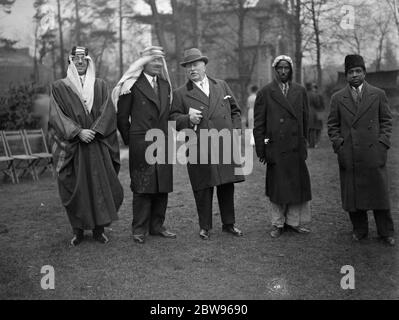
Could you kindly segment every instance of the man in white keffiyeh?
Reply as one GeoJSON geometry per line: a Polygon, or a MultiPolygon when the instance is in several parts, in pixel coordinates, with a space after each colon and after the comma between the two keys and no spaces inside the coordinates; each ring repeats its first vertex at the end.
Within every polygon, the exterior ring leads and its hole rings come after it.
{"type": "Polygon", "coordinates": [[[105,81],[95,77],[94,63],[88,54],[88,49],[83,47],[74,47],[69,57],[69,65],[66,78],[55,81],[52,85],[51,92],[49,118],[49,137],[55,166],[57,173],[59,192],[61,200],[66,209],[74,234],[70,244],[76,247],[84,238],[84,230],[92,230],[94,239],[105,244],[108,240],[103,228],[109,225],[118,218],[117,212],[123,200],[123,189],[117,177],[120,168],[119,149],[116,127],[116,114],[105,81]]]}
{"type": "MultiPolygon", "coordinates": [[[[144,49],[140,54],[140,58],[135,61],[131,64],[129,68],[124,74],[115,87],[112,92],[112,100],[116,109],[120,95],[121,96],[130,93],[133,86],[143,71],[145,66],[150,62],[154,60],[159,59],[162,64],[162,68],[159,76],[163,79],[167,81],[171,88],[171,83],[165,59],[165,54],[162,47],[155,46],[151,46],[144,49]]],[[[172,95],[170,95],[170,102],[172,98],[172,95]]]]}
{"type": "Polygon", "coordinates": [[[87,48],[81,47],[74,47],[69,56],[69,64],[67,72],[67,77],[72,83],[82,99],[87,110],[90,114],[93,105],[94,95],[95,69],[94,63],[91,58],[88,54],[87,48]]]}
{"type": "MultiPolygon", "coordinates": [[[[132,230],[134,242],[144,243],[147,234],[159,235],[165,238],[173,238],[177,236],[165,228],[164,223],[168,199],[168,193],[173,191],[173,166],[163,159],[162,163],[155,163],[147,160],[146,155],[147,148],[151,143],[145,140],[146,133],[150,130],[161,130],[166,138],[168,134],[168,124],[171,101],[171,87],[164,56],[163,48],[153,46],[145,49],[138,60],[133,63],[114,89],[112,95],[114,104],[117,108],[117,125],[124,143],[129,146],[129,163],[131,182],[131,189],[133,193],[133,215],[132,230]]],[[[168,155],[168,143],[166,143],[164,155],[168,155]]]]}

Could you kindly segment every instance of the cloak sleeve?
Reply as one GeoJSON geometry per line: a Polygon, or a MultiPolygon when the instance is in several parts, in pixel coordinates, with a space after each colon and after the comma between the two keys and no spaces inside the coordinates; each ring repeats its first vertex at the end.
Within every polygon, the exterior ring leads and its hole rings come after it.
{"type": "Polygon", "coordinates": [[[78,124],[66,115],[57,102],[60,99],[62,99],[61,95],[58,91],[56,86],[52,86],[51,93],[49,115],[49,123],[51,127],[55,130],[56,135],[60,137],[64,140],[72,140],[80,133],[81,129],[80,125],[78,124]]]}
{"type": "Polygon", "coordinates": [[[116,116],[115,109],[112,102],[106,83],[100,79],[96,79],[99,83],[101,88],[102,98],[102,104],[100,107],[100,115],[91,126],[91,130],[95,131],[100,134],[104,137],[106,137],[112,133],[116,130],[116,116]]]}

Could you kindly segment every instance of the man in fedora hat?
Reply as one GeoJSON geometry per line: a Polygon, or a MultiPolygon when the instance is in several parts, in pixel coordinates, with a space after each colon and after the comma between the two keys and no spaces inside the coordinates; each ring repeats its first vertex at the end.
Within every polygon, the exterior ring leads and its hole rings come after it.
{"type": "Polygon", "coordinates": [[[394,236],[394,227],[390,211],[390,204],[388,192],[387,153],[390,146],[390,138],[392,130],[392,115],[384,91],[369,84],[365,81],[366,69],[363,58],[359,55],[346,55],[345,60],[345,73],[348,85],[333,95],[330,104],[330,113],[328,119],[328,132],[334,151],[338,157],[341,186],[341,195],[343,209],[348,212],[353,226],[353,238],[356,242],[368,236],[368,221],[367,210],[373,210],[378,234],[383,241],[392,247],[395,243],[394,236]]]}
{"type": "Polygon", "coordinates": [[[200,52],[196,47],[185,51],[181,66],[185,67],[188,80],[187,84],[175,90],[170,119],[176,121],[177,130],[191,128],[195,130],[198,138],[197,151],[197,163],[188,163],[188,171],[199,217],[200,237],[205,240],[209,239],[212,226],[212,203],[214,188],[217,187],[217,194],[223,226],[222,230],[236,236],[242,236],[242,232],[235,226],[234,195],[234,183],[244,181],[244,176],[235,174],[235,169],[239,166],[232,162],[226,163],[220,160],[216,163],[211,163],[210,159],[213,152],[223,155],[223,146],[209,144],[208,153],[205,157],[209,160],[205,163],[199,161],[200,153],[200,147],[203,142],[199,134],[200,130],[213,130],[219,132],[223,129],[233,133],[233,129],[241,129],[241,122],[240,109],[230,89],[225,81],[212,78],[206,75],[206,65],[209,59],[200,52]]]}
{"type": "Polygon", "coordinates": [[[129,163],[131,182],[131,189],[133,193],[133,215],[132,228],[133,240],[137,243],[143,244],[147,235],[158,235],[165,238],[176,238],[176,235],[165,228],[164,223],[168,200],[168,193],[173,191],[173,168],[171,164],[150,164],[146,158],[146,149],[153,142],[145,140],[147,131],[153,129],[162,130],[167,136],[168,121],[171,99],[171,87],[163,50],[161,47],[152,46],[147,48],[141,53],[141,57],[132,64],[113,90],[114,103],[117,108],[117,124],[124,143],[129,146],[129,163]]]}

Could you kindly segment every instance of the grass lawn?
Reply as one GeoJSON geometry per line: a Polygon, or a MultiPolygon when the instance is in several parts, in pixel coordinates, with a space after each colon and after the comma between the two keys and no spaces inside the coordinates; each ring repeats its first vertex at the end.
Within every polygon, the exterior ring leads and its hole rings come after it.
{"type": "MultiPolygon", "coordinates": [[[[272,239],[269,234],[268,202],[264,195],[265,168],[256,160],[253,172],[244,183],[236,184],[236,224],[244,233],[244,237],[236,238],[222,232],[217,203],[214,203],[214,226],[210,241],[202,241],[198,235],[198,220],[193,196],[185,166],[177,165],[174,172],[174,192],[170,194],[166,220],[167,227],[178,234],[177,240],[150,236],[144,246],[133,243],[130,230],[132,215],[132,195],[129,188],[128,160],[123,161],[120,176],[125,192],[125,199],[120,211],[120,219],[106,230],[111,240],[109,244],[103,245],[93,241],[88,231],[86,241],[74,249],[68,246],[71,235],[70,225],[59,199],[56,181],[49,174],[36,183],[28,179],[17,185],[0,181],[0,299],[262,299],[399,299],[399,245],[389,248],[377,240],[374,221],[370,213],[370,238],[357,244],[351,240],[351,225],[348,217],[341,208],[337,161],[324,131],[320,148],[309,150],[308,164],[310,172],[313,192],[311,234],[307,235],[284,233],[279,239],[272,239]],[[355,268],[355,290],[343,290],[340,286],[341,277],[340,270],[346,264],[355,268]],[[46,264],[55,268],[55,290],[41,290],[41,268],[46,264]]],[[[396,228],[399,228],[399,121],[396,119],[389,156],[389,170],[392,210],[396,228]]]]}

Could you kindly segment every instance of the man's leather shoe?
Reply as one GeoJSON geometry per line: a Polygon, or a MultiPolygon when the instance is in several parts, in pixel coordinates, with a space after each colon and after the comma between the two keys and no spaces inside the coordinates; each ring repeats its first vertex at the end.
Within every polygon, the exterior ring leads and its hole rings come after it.
{"type": "Polygon", "coordinates": [[[222,230],[222,231],[227,232],[239,237],[243,236],[243,235],[242,231],[237,228],[233,225],[223,225],[222,230]]]}
{"type": "Polygon", "coordinates": [[[133,240],[138,243],[143,244],[145,243],[145,236],[143,235],[133,235],[133,240]]]}
{"type": "Polygon", "coordinates": [[[93,236],[94,240],[95,240],[101,243],[105,244],[109,242],[109,240],[107,236],[103,233],[93,233],[93,236]]]}
{"type": "Polygon", "coordinates": [[[273,226],[273,228],[271,232],[270,233],[271,237],[274,238],[278,238],[283,232],[283,228],[281,227],[273,226]]]}
{"type": "Polygon", "coordinates": [[[307,228],[302,226],[295,226],[287,225],[288,229],[289,229],[295,232],[305,234],[310,233],[310,229],[307,228]]]}
{"type": "Polygon", "coordinates": [[[159,232],[159,235],[166,238],[176,238],[176,234],[171,232],[167,230],[166,230],[159,232]]]}
{"type": "Polygon", "coordinates": [[[70,244],[72,246],[76,246],[80,244],[83,240],[83,234],[74,234],[73,238],[71,239],[70,244]]]}
{"type": "Polygon", "coordinates": [[[201,229],[199,233],[201,239],[205,240],[209,240],[210,236],[210,235],[209,231],[205,230],[206,229],[201,229]]]}
{"type": "Polygon", "coordinates": [[[382,238],[383,242],[391,246],[395,246],[395,239],[393,237],[387,236],[389,237],[384,237],[382,238]]]}
{"type": "Polygon", "coordinates": [[[353,233],[352,238],[354,241],[359,241],[367,237],[368,236],[364,234],[360,235],[355,233],[353,233]]]}

